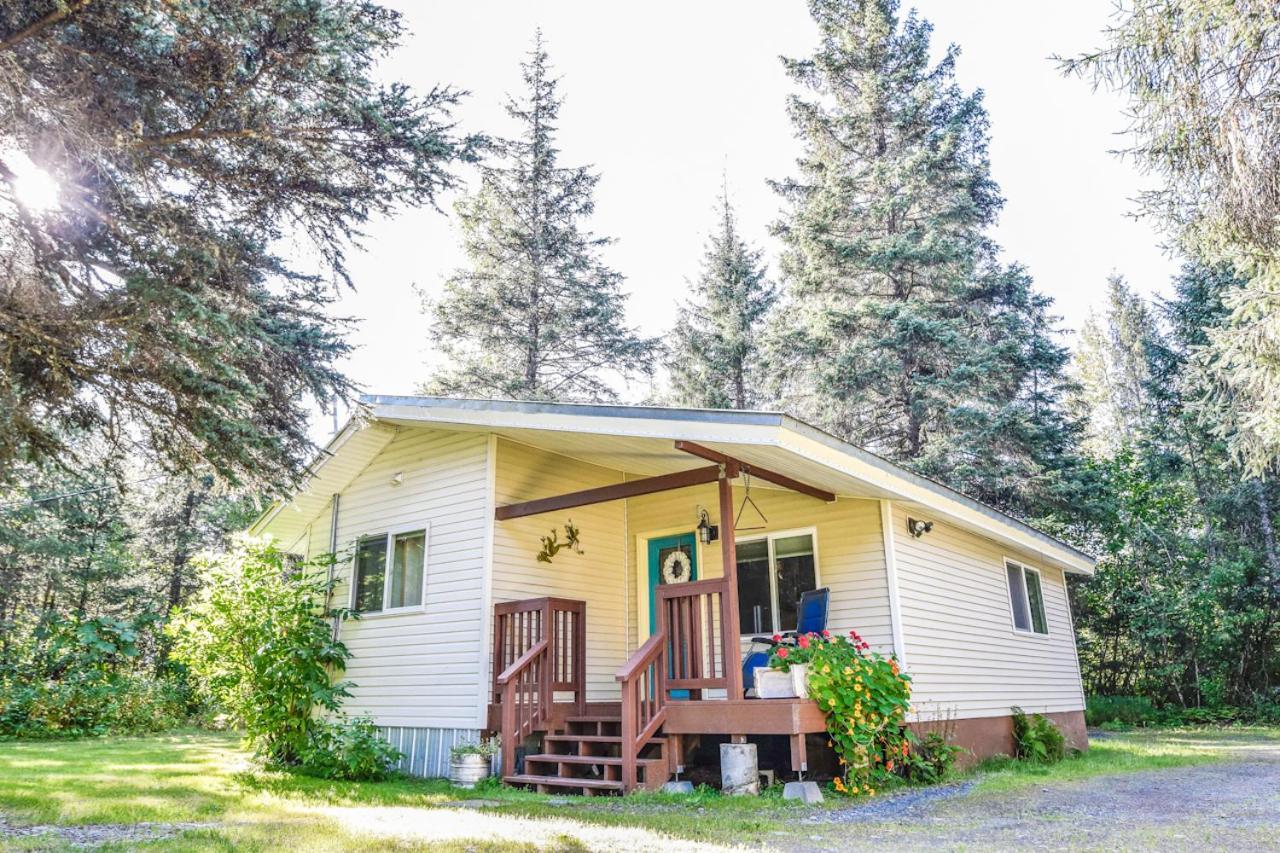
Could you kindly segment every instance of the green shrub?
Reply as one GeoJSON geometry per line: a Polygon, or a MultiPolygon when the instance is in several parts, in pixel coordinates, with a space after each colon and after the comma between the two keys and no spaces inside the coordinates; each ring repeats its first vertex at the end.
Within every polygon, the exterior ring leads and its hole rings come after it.
{"type": "Polygon", "coordinates": [[[1054,763],[1064,759],[1066,752],[1065,738],[1057,726],[1041,714],[1027,715],[1016,706],[1011,709],[1013,716],[1013,731],[1018,759],[1040,763],[1054,763]]]}
{"type": "Polygon", "coordinates": [[[14,651],[0,666],[0,737],[56,738],[163,731],[186,723],[195,709],[181,673],[170,673],[157,677],[140,665],[137,641],[140,631],[156,620],[149,614],[131,622],[107,617],[73,620],[50,617],[41,621],[24,648],[14,651]]]}
{"type": "Polygon", "coordinates": [[[966,750],[950,742],[947,736],[939,731],[928,731],[921,737],[908,730],[906,735],[911,746],[903,761],[903,776],[907,781],[918,784],[934,784],[943,780],[950,770],[957,756],[966,750]]]}
{"type": "Polygon", "coordinates": [[[1085,715],[1087,724],[1091,726],[1101,726],[1108,723],[1118,723],[1128,726],[1145,726],[1161,724],[1164,717],[1151,700],[1140,696],[1092,696],[1087,700],[1085,715]]]}
{"type": "Polygon", "coordinates": [[[74,673],[57,680],[49,679],[25,683],[0,683],[0,737],[57,738],[159,732],[185,724],[190,716],[187,693],[182,686],[167,678],[158,679],[132,674],[101,675],[92,673],[74,673]]]}
{"type": "Polygon", "coordinates": [[[350,781],[373,781],[385,778],[404,755],[379,735],[372,721],[366,718],[330,720],[312,720],[307,743],[300,755],[300,762],[305,772],[325,778],[350,781]]]}
{"type": "Polygon", "coordinates": [[[483,739],[477,742],[467,742],[454,745],[450,751],[452,757],[458,757],[466,755],[478,755],[489,757],[496,755],[500,750],[500,740],[496,737],[483,739]]]}
{"type": "Polygon", "coordinates": [[[316,708],[337,714],[350,685],[333,677],[342,671],[350,654],[343,644],[334,640],[331,619],[348,617],[349,611],[327,606],[334,583],[325,579],[328,559],[295,566],[288,555],[266,542],[242,539],[224,556],[196,561],[205,578],[199,598],[174,614],[165,630],[173,642],[172,657],[189,668],[194,682],[244,727],[247,739],[259,756],[274,764],[297,765],[305,751],[314,757],[316,748],[310,736],[316,708]]]}

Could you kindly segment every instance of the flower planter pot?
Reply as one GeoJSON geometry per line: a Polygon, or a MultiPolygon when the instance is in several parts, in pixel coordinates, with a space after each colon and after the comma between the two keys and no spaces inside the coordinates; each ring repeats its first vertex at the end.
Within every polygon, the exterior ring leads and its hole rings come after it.
{"type": "Polygon", "coordinates": [[[762,667],[754,668],[756,698],[808,698],[807,679],[807,664],[792,665],[788,672],[762,667]]]}
{"type": "Polygon", "coordinates": [[[449,779],[455,785],[465,788],[473,788],[476,783],[490,776],[490,763],[491,759],[487,756],[478,754],[465,754],[451,757],[449,779]]]}

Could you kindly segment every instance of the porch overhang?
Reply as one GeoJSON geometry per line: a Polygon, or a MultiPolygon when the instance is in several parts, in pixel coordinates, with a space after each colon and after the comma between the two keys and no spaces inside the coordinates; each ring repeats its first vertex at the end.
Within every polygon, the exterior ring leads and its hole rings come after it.
{"type": "Polygon", "coordinates": [[[417,397],[370,396],[363,399],[374,422],[400,426],[425,426],[491,432],[507,439],[625,473],[628,479],[652,477],[704,468],[709,457],[688,452],[690,445],[781,475],[807,487],[840,498],[869,498],[901,502],[924,518],[944,521],[1040,559],[1067,572],[1092,575],[1095,560],[1089,555],[981,502],[913,473],[782,413],[417,397]]]}

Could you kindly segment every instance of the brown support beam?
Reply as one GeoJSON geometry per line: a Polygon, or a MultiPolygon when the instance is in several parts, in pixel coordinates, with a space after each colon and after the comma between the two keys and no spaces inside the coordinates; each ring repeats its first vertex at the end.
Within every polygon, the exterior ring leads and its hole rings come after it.
{"type": "Polygon", "coordinates": [[[718,478],[718,490],[720,517],[720,539],[722,546],[723,575],[726,581],[721,598],[721,631],[724,642],[723,663],[727,685],[726,690],[728,700],[741,700],[743,696],[740,633],[732,479],[727,474],[718,478]]]}
{"type": "Polygon", "coordinates": [[[709,461],[727,465],[733,464],[752,476],[814,498],[827,502],[834,502],[837,498],[834,493],[811,486],[787,476],[734,458],[715,450],[693,442],[678,439],[674,446],[679,450],[709,461]]]}
{"type": "Polygon", "coordinates": [[[495,514],[496,520],[504,520],[644,495],[714,482],[720,478],[720,465],[706,467],[630,481],[519,503],[496,507],[495,514]]]}

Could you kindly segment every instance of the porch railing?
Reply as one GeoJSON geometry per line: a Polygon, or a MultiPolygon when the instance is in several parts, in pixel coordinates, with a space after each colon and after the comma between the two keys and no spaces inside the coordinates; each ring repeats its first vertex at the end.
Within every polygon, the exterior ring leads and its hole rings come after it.
{"type": "Polygon", "coordinates": [[[493,701],[501,707],[501,747],[504,774],[514,774],[516,747],[550,720],[558,694],[570,693],[579,714],[585,710],[585,602],[547,597],[494,605],[493,640],[493,701]]]}
{"type": "Polygon", "coordinates": [[[657,629],[617,673],[616,678],[621,685],[621,734],[622,780],[627,791],[636,789],[639,755],[666,720],[670,690],[688,690],[699,697],[703,689],[729,689],[725,662],[736,661],[736,650],[728,649],[729,638],[722,629],[722,606],[726,582],[723,578],[661,586],[656,590],[657,629]]]}

